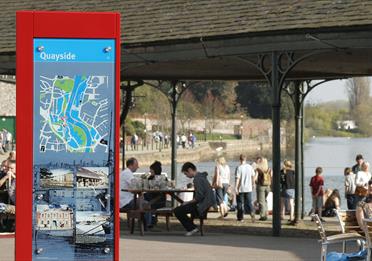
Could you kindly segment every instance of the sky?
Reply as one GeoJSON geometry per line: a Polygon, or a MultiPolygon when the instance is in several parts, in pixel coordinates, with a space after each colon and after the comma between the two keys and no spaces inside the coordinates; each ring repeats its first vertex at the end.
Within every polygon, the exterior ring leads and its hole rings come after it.
{"type": "MultiPolygon", "coordinates": [[[[322,84],[318,86],[309,93],[306,98],[306,103],[317,104],[326,102],[330,101],[343,100],[348,100],[346,89],[346,81],[348,80],[335,80],[333,81],[327,82],[322,84]]],[[[372,86],[372,77],[370,77],[370,82],[372,86]]],[[[372,93],[372,88],[370,85],[370,87],[372,93]]]]}

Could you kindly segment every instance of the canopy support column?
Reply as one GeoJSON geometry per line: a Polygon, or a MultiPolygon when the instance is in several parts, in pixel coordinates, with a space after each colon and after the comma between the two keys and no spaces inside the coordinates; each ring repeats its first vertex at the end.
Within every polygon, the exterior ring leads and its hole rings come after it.
{"type": "Polygon", "coordinates": [[[299,223],[300,215],[302,220],[305,214],[304,205],[304,152],[303,154],[304,148],[304,139],[303,134],[304,136],[303,112],[304,100],[306,96],[312,89],[321,84],[330,80],[325,80],[312,85],[311,86],[310,81],[294,81],[287,84],[284,89],[289,96],[290,96],[294,106],[295,116],[295,182],[295,223],[299,223]]]}
{"type": "Polygon", "coordinates": [[[122,169],[126,168],[125,167],[125,147],[126,139],[125,141],[126,136],[125,123],[126,118],[129,112],[132,107],[133,91],[138,87],[143,85],[145,83],[141,80],[137,80],[139,81],[129,81],[121,82],[120,89],[121,87],[122,93],[122,98],[123,103],[121,107],[120,119],[120,123],[122,134],[123,141],[122,144],[122,169]]]}
{"type": "Polygon", "coordinates": [[[172,149],[171,150],[171,178],[172,180],[176,180],[177,167],[177,133],[176,118],[177,106],[178,102],[177,85],[177,81],[172,81],[171,84],[172,85],[171,96],[170,103],[171,101],[171,121],[172,125],[171,144],[172,149]]]}
{"type": "Polygon", "coordinates": [[[273,182],[272,186],[273,190],[273,219],[272,223],[273,227],[273,236],[280,236],[281,228],[280,199],[280,164],[281,144],[280,137],[281,133],[280,128],[280,111],[281,107],[280,96],[281,83],[279,74],[278,61],[279,57],[277,52],[272,52],[272,66],[271,77],[270,82],[272,90],[272,158],[273,182]]]}

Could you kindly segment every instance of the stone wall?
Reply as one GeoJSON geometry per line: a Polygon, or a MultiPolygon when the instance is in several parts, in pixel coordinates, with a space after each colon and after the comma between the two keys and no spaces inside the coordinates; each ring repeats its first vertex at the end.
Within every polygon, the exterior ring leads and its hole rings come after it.
{"type": "MultiPolygon", "coordinates": [[[[200,143],[193,149],[185,149],[179,148],[177,151],[177,162],[182,163],[188,161],[196,162],[214,160],[220,155],[224,155],[228,159],[234,159],[238,160],[239,154],[246,154],[248,158],[252,159],[259,155],[271,158],[271,142],[267,143],[263,143],[258,141],[246,140],[230,140],[232,141],[212,142],[204,142],[200,143]]],[[[126,151],[126,158],[135,157],[139,160],[141,165],[150,165],[154,160],[158,160],[162,162],[162,164],[167,165],[171,164],[171,150],[170,148],[160,151],[152,150],[154,151],[126,151]]]]}

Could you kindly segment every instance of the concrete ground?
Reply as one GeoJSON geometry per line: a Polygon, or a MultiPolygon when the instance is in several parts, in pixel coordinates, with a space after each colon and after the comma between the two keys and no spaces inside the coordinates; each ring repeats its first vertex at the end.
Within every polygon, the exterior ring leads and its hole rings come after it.
{"type": "MultiPolygon", "coordinates": [[[[274,260],[292,261],[299,260],[320,260],[320,246],[317,240],[312,238],[279,237],[263,236],[253,236],[245,234],[208,233],[203,237],[196,235],[189,237],[184,237],[183,231],[165,232],[147,232],[143,237],[137,232],[131,236],[128,231],[122,231],[120,242],[120,261],[162,261],[166,260],[183,261],[219,261],[274,260]]],[[[0,238],[0,261],[14,261],[14,238],[0,238]]],[[[341,252],[341,246],[339,245],[330,249],[341,252]]]]}
{"type": "MultiPolygon", "coordinates": [[[[142,237],[137,234],[133,235],[125,234],[121,236],[120,245],[120,260],[127,261],[152,261],[175,260],[180,261],[199,260],[203,261],[234,260],[319,260],[319,246],[316,240],[310,239],[261,237],[260,236],[235,235],[212,233],[214,234],[208,234],[203,237],[198,236],[186,237],[181,233],[171,233],[151,232],[142,237]]],[[[0,260],[5,261],[13,261],[14,239],[0,239],[0,260]]]]}
{"type": "MultiPolygon", "coordinates": [[[[156,228],[140,236],[137,227],[134,234],[129,234],[125,213],[121,215],[120,261],[162,261],[166,260],[183,261],[189,260],[196,261],[212,261],[281,260],[320,260],[320,245],[318,241],[319,236],[314,223],[307,219],[296,227],[283,225],[281,237],[272,237],[271,221],[257,221],[253,223],[248,219],[243,223],[237,221],[233,212],[224,220],[217,219],[218,213],[209,213],[208,218],[205,222],[205,234],[204,238],[198,234],[191,237],[185,237],[183,228],[175,218],[171,218],[171,232],[166,232],[164,217],[159,217],[159,222],[156,228]]],[[[0,261],[14,261],[14,238],[4,238],[0,237],[0,261]]],[[[328,235],[338,232],[335,218],[328,218],[325,224],[328,235]]],[[[328,250],[341,252],[341,245],[337,245],[328,250]]]]}
{"type": "Polygon", "coordinates": [[[148,233],[145,237],[129,235],[122,235],[121,260],[135,261],[144,261],[151,260],[155,261],[168,260],[186,261],[193,260],[203,261],[248,260],[319,260],[319,246],[316,240],[301,238],[279,238],[259,236],[255,236],[231,234],[208,233],[203,237],[198,236],[186,237],[179,233],[165,234],[158,234],[154,233],[148,233]]]}

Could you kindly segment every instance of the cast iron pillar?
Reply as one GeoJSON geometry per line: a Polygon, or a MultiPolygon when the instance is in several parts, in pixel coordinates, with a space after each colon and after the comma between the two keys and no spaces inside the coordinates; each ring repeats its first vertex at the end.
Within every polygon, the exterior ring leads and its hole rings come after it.
{"type": "Polygon", "coordinates": [[[295,118],[295,165],[295,209],[294,213],[295,217],[295,223],[299,222],[302,205],[303,199],[303,194],[302,190],[303,186],[303,179],[301,163],[302,162],[302,153],[301,140],[302,126],[301,124],[303,116],[303,101],[306,91],[304,93],[302,82],[300,81],[294,81],[288,83],[284,88],[284,89],[290,97],[292,101],[294,106],[295,118]]]}
{"type": "Polygon", "coordinates": [[[292,100],[294,106],[295,116],[295,209],[294,213],[295,217],[295,223],[299,222],[301,210],[303,198],[302,187],[303,189],[303,177],[301,164],[302,160],[302,153],[303,149],[301,146],[301,132],[302,134],[301,128],[302,128],[301,124],[303,116],[303,107],[304,91],[302,87],[303,86],[301,81],[294,81],[287,86],[286,91],[290,96],[292,100]]]}
{"type": "Polygon", "coordinates": [[[319,82],[315,84],[311,84],[310,81],[293,81],[287,84],[284,89],[291,98],[294,106],[295,116],[295,223],[304,218],[304,158],[303,147],[304,143],[304,139],[303,135],[304,131],[303,116],[303,111],[304,101],[306,96],[312,89],[321,84],[330,80],[325,80],[319,82]]]}
{"type": "Polygon", "coordinates": [[[278,53],[273,51],[272,56],[272,61],[271,82],[270,80],[272,91],[272,158],[273,182],[272,186],[273,190],[273,236],[280,236],[281,226],[280,201],[280,164],[281,144],[280,137],[281,133],[280,128],[280,114],[281,104],[280,100],[281,88],[281,84],[279,72],[278,67],[278,53]]]}
{"type": "Polygon", "coordinates": [[[272,133],[272,152],[273,186],[273,219],[272,228],[273,236],[280,236],[281,228],[280,205],[280,175],[281,147],[280,136],[281,132],[280,127],[280,112],[281,104],[280,102],[281,92],[284,82],[291,71],[298,63],[315,54],[321,53],[322,51],[318,50],[303,53],[299,52],[298,54],[293,51],[275,51],[271,53],[271,59],[269,59],[269,53],[258,54],[255,60],[252,56],[241,56],[237,58],[246,62],[258,69],[268,82],[272,90],[272,124],[273,128],[272,133]]]}
{"type": "Polygon", "coordinates": [[[301,129],[300,127],[301,137],[301,146],[300,144],[301,152],[301,162],[300,166],[301,170],[301,181],[302,185],[301,190],[302,199],[301,210],[301,219],[304,219],[305,215],[305,202],[304,198],[305,198],[304,188],[305,184],[304,179],[304,140],[304,116],[303,114],[304,112],[302,107],[301,129]]]}
{"type": "Polygon", "coordinates": [[[125,163],[125,138],[126,134],[125,125],[125,120],[133,104],[132,105],[133,92],[136,88],[143,85],[145,83],[141,80],[137,80],[139,81],[129,81],[121,82],[120,86],[122,93],[122,100],[120,118],[120,123],[122,134],[123,141],[122,146],[122,169],[126,168],[125,163]]]}
{"type": "Polygon", "coordinates": [[[176,181],[177,165],[177,135],[176,122],[176,118],[177,104],[179,99],[177,91],[177,81],[172,81],[171,83],[172,89],[170,94],[171,98],[170,100],[171,104],[171,120],[172,124],[171,145],[172,147],[171,152],[171,179],[176,181]]]}
{"type": "Polygon", "coordinates": [[[171,140],[171,179],[176,181],[177,167],[177,127],[176,123],[177,115],[177,106],[180,99],[182,95],[186,89],[193,85],[193,83],[189,84],[178,80],[174,80],[170,81],[158,81],[157,84],[150,81],[144,83],[155,88],[162,92],[168,99],[171,109],[171,123],[172,127],[171,140]]]}
{"type": "MultiPolygon", "coordinates": [[[[295,174],[296,178],[295,179],[295,224],[299,221],[301,213],[303,198],[303,192],[302,188],[304,187],[303,182],[303,174],[301,165],[302,159],[302,155],[303,147],[301,147],[301,124],[303,116],[303,108],[302,103],[299,102],[299,99],[296,99],[295,106],[295,174]]],[[[298,96],[298,91],[296,87],[296,92],[298,96]]]]}

